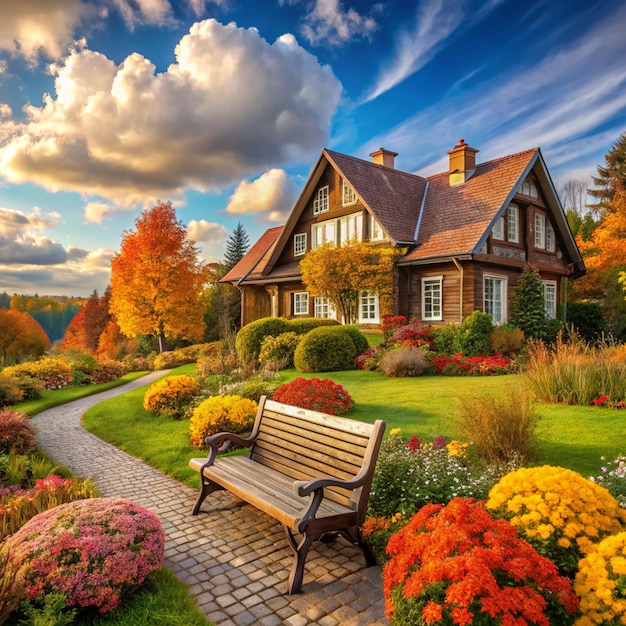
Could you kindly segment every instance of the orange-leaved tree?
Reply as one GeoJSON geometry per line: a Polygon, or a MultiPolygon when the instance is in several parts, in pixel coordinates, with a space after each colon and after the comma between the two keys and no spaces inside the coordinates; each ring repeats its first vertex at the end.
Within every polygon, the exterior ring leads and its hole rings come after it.
{"type": "Polygon", "coordinates": [[[122,333],[130,338],[139,335],[152,335],[158,337],[160,352],[166,349],[166,337],[180,338],[199,342],[203,333],[203,311],[199,297],[206,280],[206,268],[198,258],[198,250],[194,243],[188,240],[186,229],[178,219],[170,202],[159,204],[141,214],[135,221],[136,231],[124,231],[120,251],[111,260],[111,290],[110,311],[114,315],[122,333]]]}
{"type": "Polygon", "coordinates": [[[302,281],[307,291],[314,297],[326,297],[331,301],[346,323],[352,323],[357,320],[359,295],[362,291],[378,293],[381,304],[381,310],[385,310],[385,303],[390,302],[393,294],[393,266],[395,254],[394,249],[387,247],[374,247],[365,243],[353,241],[339,248],[329,243],[309,252],[300,263],[302,281]]]}
{"type": "Polygon", "coordinates": [[[0,309],[0,368],[13,363],[42,356],[50,346],[50,340],[40,324],[31,315],[15,310],[0,309]]]}

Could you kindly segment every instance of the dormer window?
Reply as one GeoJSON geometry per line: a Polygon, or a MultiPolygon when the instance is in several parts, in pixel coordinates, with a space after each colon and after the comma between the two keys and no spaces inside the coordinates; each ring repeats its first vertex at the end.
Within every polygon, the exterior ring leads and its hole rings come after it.
{"type": "Polygon", "coordinates": [[[357,200],[355,190],[342,178],[342,205],[345,206],[354,204],[357,200]]]}
{"type": "Polygon", "coordinates": [[[523,195],[533,198],[538,199],[538,191],[536,186],[534,182],[530,180],[526,179],[520,187],[519,192],[523,195]]]}
{"type": "Polygon", "coordinates": [[[325,186],[318,189],[318,190],[314,200],[313,207],[313,214],[317,215],[321,213],[329,211],[329,186],[325,186]]]}

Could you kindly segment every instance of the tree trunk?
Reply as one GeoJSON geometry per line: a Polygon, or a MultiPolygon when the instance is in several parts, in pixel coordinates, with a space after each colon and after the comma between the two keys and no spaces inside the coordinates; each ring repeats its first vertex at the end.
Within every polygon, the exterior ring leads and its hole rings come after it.
{"type": "Polygon", "coordinates": [[[165,337],[163,333],[158,336],[159,344],[159,352],[162,353],[168,350],[165,337]]]}

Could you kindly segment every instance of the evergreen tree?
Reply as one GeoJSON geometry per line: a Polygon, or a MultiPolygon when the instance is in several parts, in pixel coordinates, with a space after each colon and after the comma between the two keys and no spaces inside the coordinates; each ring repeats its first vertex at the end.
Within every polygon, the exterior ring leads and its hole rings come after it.
{"type": "Polygon", "coordinates": [[[223,264],[227,272],[234,267],[243,257],[249,249],[249,240],[247,234],[240,221],[228,239],[226,245],[226,250],[223,264]]]}
{"type": "Polygon", "coordinates": [[[592,176],[593,182],[596,187],[595,189],[589,189],[588,193],[598,201],[590,207],[602,213],[610,213],[614,210],[612,205],[618,186],[626,187],[626,132],[624,132],[613,145],[605,157],[605,166],[597,165],[597,176],[592,176]]]}
{"type": "Polygon", "coordinates": [[[526,338],[543,338],[546,331],[546,318],[544,304],[543,284],[537,270],[526,265],[517,283],[513,296],[513,309],[510,321],[523,331],[526,338]]]}

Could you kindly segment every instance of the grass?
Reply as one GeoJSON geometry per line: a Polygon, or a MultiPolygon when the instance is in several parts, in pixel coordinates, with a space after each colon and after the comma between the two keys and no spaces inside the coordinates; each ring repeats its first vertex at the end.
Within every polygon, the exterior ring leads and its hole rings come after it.
{"type": "MultiPolygon", "coordinates": [[[[459,437],[454,423],[459,410],[459,397],[501,396],[508,393],[512,385],[521,385],[522,375],[483,377],[460,377],[428,376],[416,378],[387,378],[378,373],[356,370],[318,374],[302,374],[293,369],[282,372],[284,382],[300,376],[327,377],[342,385],[351,393],[356,405],[349,417],[370,423],[379,418],[386,420],[388,431],[399,426],[407,436],[414,434],[427,441],[441,434],[448,439],[459,437]]],[[[104,402],[88,410],[84,417],[84,426],[95,434],[190,486],[198,488],[198,474],[188,467],[188,459],[206,454],[191,447],[188,440],[188,421],[153,416],[142,408],[144,387],[104,402]]],[[[563,405],[538,404],[539,424],[539,457],[536,462],[563,466],[587,476],[600,474],[601,455],[611,459],[624,452],[622,438],[615,435],[623,430],[624,412],[612,409],[563,405]]],[[[173,370],[170,374],[193,373],[195,365],[187,365],[173,370]]]]}

